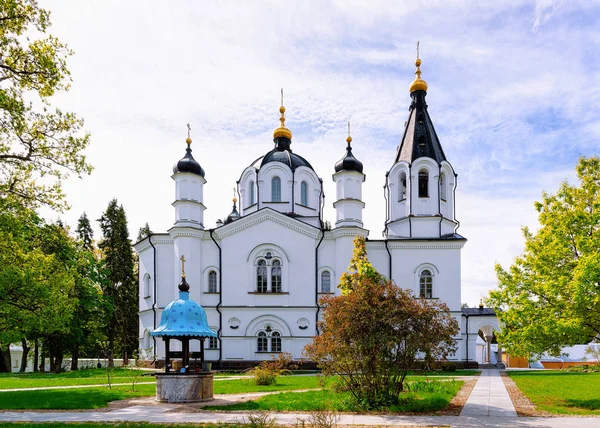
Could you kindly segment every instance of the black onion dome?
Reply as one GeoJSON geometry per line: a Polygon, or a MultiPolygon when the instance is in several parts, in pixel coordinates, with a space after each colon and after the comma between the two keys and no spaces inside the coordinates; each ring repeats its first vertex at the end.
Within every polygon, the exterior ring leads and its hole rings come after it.
{"type": "Polygon", "coordinates": [[[359,160],[355,158],[352,152],[352,148],[350,144],[352,138],[348,137],[347,142],[348,140],[348,145],[346,149],[347,151],[344,157],[338,161],[335,165],[335,172],[346,171],[356,171],[362,174],[363,170],[363,164],[359,160]]]}
{"type": "Polygon", "coordinates": [[[191,153],[192,151],[188,142],[188,146],[186,150],[186,155],[174,165],[173,169],[173,173],[190,173],[194,174],[199,175],[204,178],[205,172],[198,162],[194,158],[191,153]]]}
{"type": "Polygon", "coordinates": [[[313,168],[307,160],[291,151],[290,146],[291,141],[288,138],[280,137],[275,139],[276,147],[265,155],[262,160],[260,167],[272,162],[280,162],[286,164],[293,171],[299,167],[303,166],[313,170],[313,168]]]}

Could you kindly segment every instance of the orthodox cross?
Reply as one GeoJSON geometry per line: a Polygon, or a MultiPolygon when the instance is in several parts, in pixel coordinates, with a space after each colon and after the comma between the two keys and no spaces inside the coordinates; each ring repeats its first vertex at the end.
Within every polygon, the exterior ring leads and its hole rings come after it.
{"type": "Polygon", "coordinates": [[[191,127],[189,123],[186,124],[186,125],[188,129],[188,138],[190,138],[191,127]]]}
{"type": "Polygon", "coordinates": [[[186,277],[185,274],[184,266],[186,261],[184,257],[184,255],[183,254],[180,258],[181,262],[182,278],[184,278],[186,277]]]}
{"type": "Polygon", "coordinates": [[[350,121],[348,121],[348,136],[350,136],[350,121]]]}
{"type": "Polygon", "coordinates": [[[281,88],[281,106],[285,105],[283,103],[283,88],[281,88]]]}
{"type": "Polygon", "coordinates": [[[417,45],[416,49],[417,59],[419,58],[419,41],[417,41],[417,45]]]}

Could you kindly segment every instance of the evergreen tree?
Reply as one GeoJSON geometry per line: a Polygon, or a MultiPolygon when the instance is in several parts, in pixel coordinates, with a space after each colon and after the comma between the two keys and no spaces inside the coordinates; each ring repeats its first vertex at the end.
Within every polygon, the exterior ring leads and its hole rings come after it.
{"type": "Polygon", "coordinates": [[[91,227],[90,221],[85,212],[80,216],[76,230],[78,238],[83,244],[83,248],[87,250],[91,250],[93,245],[93,231],[91,227]]]}
{"type": "Polygon", "coordinates": [[[113,199],[109,203],[107,209],[99,220],[103,235],[103,239],[99,244],[107,273],[107,280],[103,290],[112,307],[108,320],[107,329],[109,362],[112,366],[115,351],[131,355],[138,348],[138,289],[134,269],[134,257],[128,231],[126,216],[123,207],[118,205],[117,199],[113,199]]]}
{"type": "Polygon", "coordinates": [[[148,223],[146,222],[144,226],[139,229],[137,238],[137,242],[138,242],[144,239],[153,233],[150,228],[148,223]]]}

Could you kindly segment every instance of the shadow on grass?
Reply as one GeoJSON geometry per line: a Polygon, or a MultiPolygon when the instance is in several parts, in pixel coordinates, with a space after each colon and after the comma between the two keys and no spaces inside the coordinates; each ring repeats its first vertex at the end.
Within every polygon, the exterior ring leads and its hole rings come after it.
{"type": "Polygon", "coordinates": [[[566,406],[580,408],[590,410],[600,410],[600,399],[589,399],[585,400],[579,399],[568,399],[564,401],[566,406]]]}

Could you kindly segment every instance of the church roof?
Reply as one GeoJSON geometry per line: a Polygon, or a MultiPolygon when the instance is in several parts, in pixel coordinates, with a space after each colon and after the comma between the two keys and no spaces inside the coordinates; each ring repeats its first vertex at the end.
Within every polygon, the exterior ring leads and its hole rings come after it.
{"type": "Polygon", "coordinates": [[[179,299],[173,301],[164,308],[161,317],[161,321],[158,327],[150,335],[161,337],[161,336],[176,337],[181,336],[204,337],[217,337],[216,333],[210,329],[204,309],[197,303],[189,298],[189,286],[183,276],[182,281],[179,286],[180,291],[179,295],[179,299]]]}
{"type": "Polygon", "coordinates": [[[356,171],[362,173],[363,171],[363,164],[359,160],[355,158],[352,151],[351,143],[352,139],[349,135],[346,140],[347,144],[346,153],[343,158],[338,161],[335,165],[335,172],[348,171],[356,171]]]}
{"type": "Polygon", "coordinates": [[[462,315],[463,314],[469,316],[485,316],[496,315],[495,309],[491,308],[461,308],[462,315]]]}
{"type": "Polygon", "coordinates": [[[394,164],[400,161],[405,161],[410,164],[420,157],[428,157],[435,160],[439,164],[446,159],[445,155],[435,130],[427,109],[426,96],[427,85],[424,80],[420,79],[420,68],[421,60],[417,58],[417,77],[410,87],[412,101],[409,110],[409,116],[401,143],[398,149],[394,164]]]}
{"type": "Polygon", "coordinates": [[[289,146],[291,141],[283,137],[274,139],[276,146],[275,148],[262,157],[260,167],[272,162],[278,162],[286,164],[293,171],[299,167],[303,166],[312,170],[313,169],[309,162],[301,156],[294,154],[289,146]]]}
{"type": "Polygon", "coordinates": [[[173,173],[185,172],[195,174],[204,177],[205,173],[203,169],[200,165],[194,158],[192,155],[191,144],[192,140],[188,137],[186,140],[187,146],[186,155],[175,164],[173,168],[173,173]]]}

